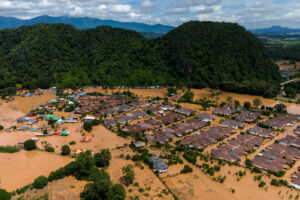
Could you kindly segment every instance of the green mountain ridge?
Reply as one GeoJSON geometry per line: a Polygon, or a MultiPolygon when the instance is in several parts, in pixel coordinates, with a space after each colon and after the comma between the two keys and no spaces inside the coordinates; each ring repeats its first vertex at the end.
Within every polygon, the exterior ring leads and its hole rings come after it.
{"type": "Polygon", "coordinates": [[[147,40],[138,32],[103,26],[92,29],[79,30],[69,25],[61,24],[42,24],[21,27],[17,29],[6,29],[0,31],[0,88],[14,87],[17,83],[28,89],[40,87],[45,88],[52,86],[73,87],[87,85],[123,85],[134,86],[138,85],[185,86],[196,88],[210,87],[231,91],[269,96],[273,96],[277,93],[280,76],[278,68],[269,58],[263,45],[256,37],[239,25],[230,23],[206,22],[193,21],[184,24],[157,39],[147,40]]]}

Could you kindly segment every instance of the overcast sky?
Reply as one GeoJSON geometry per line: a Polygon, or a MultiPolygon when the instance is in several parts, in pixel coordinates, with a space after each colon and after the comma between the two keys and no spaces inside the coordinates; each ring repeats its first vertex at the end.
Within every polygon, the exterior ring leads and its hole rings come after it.
{"type": "Polygon", "coordinates": [[[64,15],[78,17],[90,17],[102,19],[112,19],[120,21],[127,21],[142,22],[152,24],[158,23],[176,26],[184,22],[191,20],[195,20],[236,22],[248,28],[253,28],[268,27],[273,25],[277,25],[300,28],[300,0],[135,0],[137,1],[129,0],[0,0],[0,16],[8,16],[27,19],[42,15],[59,16],[64,15]]]}

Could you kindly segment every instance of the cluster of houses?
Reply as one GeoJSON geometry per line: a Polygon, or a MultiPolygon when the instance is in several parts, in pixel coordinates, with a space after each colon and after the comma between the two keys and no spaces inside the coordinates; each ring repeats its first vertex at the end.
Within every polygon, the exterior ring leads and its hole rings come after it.
{"type": "Polygon", "coordinates": [[[291,136],[287,136],[284,138],[279,140],[279,141],[268,147],[262,152],[259,153],[253,160],[253,166],[257,167],[261,169],[277,172],[278,172],[284,169],[288,169],[290,167],[287,165],[299,159],[300,151],[299,146],[300,148],[300,138],[298,138],[291,136]]]}
{"type": "Polygon", "coordinates": [[[263,142],[263,139],[256,136],[254,136],[247,134],[241,135],[241,134],[236,137],[238,138],[233,138],[227,141],[227,143],[219,146],[215,149],[212,149],[210,153],[213,156],[219,159],[225,160],[230,162],[234,162],[238,161],[241,157],[247,155],[252,152],[255,148],[259,147],[263,142]]]}
{"type": "Polygon", "coordinates": [[[226,120],[222,120],[220,123],[222,126],[227,127],[233,129],[244,129],[245,127],[245,126],[242,122],[230,119],[224,119],[226,120]]]}
{"type": "Polygon", "coordinates": [[[86,95],[88,96],[82,96],[77,99],[80,105],[76,107],[74,113],[83,115],[89,113],[94,113],[96,117],[112,116],[116,114],[117,113],[126,112],[134,109],[136,107],[133,105],[131,105],[127,103],[131,100],[130,99],[123,97],[125,98],[120,99],[115,96],[99,96],[101,97],[95,96],[97,97],[86,95]],[[111,108],[115,107],[115,109],[111,108]]]}
{"type": "Polygon", "coordinates": [[[206,126],[208,124],[207,123],[200,120],[191,118],[192,119],[187,119],[186,121],[177,123],[170,126],[166,127],[161,130],[153,132],[154,133],[149,133],[147,136],[148,141],[158,142],[162,144],[171,141],[172,138],[174,138],[174,136],[181,137],[186,134],[188,134],[195,131],[200,129],[206,126]]]}
{"type": "Polygon", "coordinates": [[[281,129],[287,126],[292,126],[294,125],[293,121],[295,121],[299,118],[296,116],[278,116],[273,119],[269,119],[263,122],[266,125],[273,128],[274,129],[281,129]]]}
{"type": "Polygon", "coordinates": [[[213,112],[214,115],[228,116],[233,114],[239,111],[240,110],[232,106],[224,105],[223,107],[219,107],[214,109],[213,112]]]}
{"type": "Polygon", "coordinates": [[[119,124],[123,125],[137,119],[139,119],[147,117],[148,115],[145,111],[137,110],[129,113],[127,113],[127,115],[122,114],[118,116],[116,116],[110,119],[105,119],[104,122],[104,126],[108,128],[114,127],[118,125],[119,124]]]}
{"type": "Polygon", "coordinates": [[[187,145],[191,148],[203,149],[204,148],[211,144],[214,144],[224,139],[225,138],[231,136],[229,135],[235,132],[230,128],[225,127],[221,126],[213,126],[206,130],[201,130],[200,133],[192,136],[187,137],[181,141],[181,144],[186,145],[187,145]]]}
{"type": "Polygon", "coordinates": [[[275,135],[274,135],[272,130],[264,128],[257,126],[255,126],[249,129],[248,130],[247,132],[252,135],[258,136],[263,138],[265,139],[269,138],[267,139],[273,139],[275,135]]]}
{"type": "Polygon", "coordinates": [[[235,119],[236,120],[243,122],[250,123],[254,122],[262,116],[262,114],[261,113],[246,111],[242,111],[240,115],[239,113],[238,117],[237,115],[235,119]]]}

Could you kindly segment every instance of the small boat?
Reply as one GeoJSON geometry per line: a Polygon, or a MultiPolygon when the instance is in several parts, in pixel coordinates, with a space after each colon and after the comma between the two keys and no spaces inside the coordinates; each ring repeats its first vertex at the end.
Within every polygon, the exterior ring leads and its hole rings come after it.
{"type": "Polygon", "coordinates": [[[49,133],[46,135],[51,136],[55,135],[55,133],[49,133]]]}
{"type": "Polygon", "coordinates": [[[38,138],[32,138],[32,140],[37,141],[40,139],[38,138]]]}

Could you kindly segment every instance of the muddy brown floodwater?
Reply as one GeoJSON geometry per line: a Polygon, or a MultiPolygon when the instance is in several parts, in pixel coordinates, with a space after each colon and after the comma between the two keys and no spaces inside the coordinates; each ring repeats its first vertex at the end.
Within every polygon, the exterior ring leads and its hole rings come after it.
{"type": "Polygon", "coordinates": [[[50,101],[51,100],[56,98],[55,94],[51,94],[45,93],[45,94],[33,96],[34,97],[26,97],[16,96],[14,101],[10,102],[6,102],[5,100],[0,100],[0,124],[6,128],[11,127],[9,126],[15,125],[16,121],[16,119],[23,116],[32,110],[35,109],[41,105],[46,103],[50,101]]]}
{"type": "Polygon", "coordinates": [[[73,160],[68,157],[63,157],[52,153],[33,151],[24,151],[22,150],[19,152],[11,154],[5,153],[0,153],[0,164],[1,168],[0,173],[0,187],[5,189],[11,191],[24,186],[33,182],[35,178],[41,175],[48,176],[50,172],[55,170],[66,165],[73,160]]]}
{"type": "MultiPolygon", "coordinates": [[[[62,126],[71,133],[67,136],[51,136],[39,137],[39,141],[37,143],[38,148],[44,149],[41,143],[42,141],[51,144],[51,146],[55,148],[55,153],[60,153],[61,146],[65,145],[69,145],[69,142],[75,141],[76,145],[70,145],[71,150],[87,149],[94,151],[98,151],[102,149],[109,148],[109,149],[119,147],[117,146],[122,146],[126,143],[129,144],[130,140],[118,136],[114,133],[100,125],[101,126],[94,127],[91,132],[84,135],[79,131],[77,130],[81,128],[81,123],[74,124],[67,124],[62,126]],[[88,136],[92,138],[92,142],[83,143],[81,141],[84,136],[88,136]]],[[[6,145],[12,146],[16,145],[21,142],[23,142],[34,137],[35,132],[25,131],[8,132],[8,133],[4,132],[0,133],[0,146],[8,146],[6,145]]]]}

